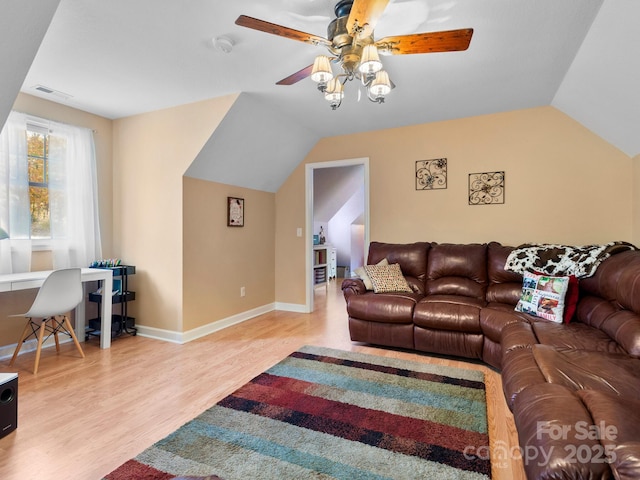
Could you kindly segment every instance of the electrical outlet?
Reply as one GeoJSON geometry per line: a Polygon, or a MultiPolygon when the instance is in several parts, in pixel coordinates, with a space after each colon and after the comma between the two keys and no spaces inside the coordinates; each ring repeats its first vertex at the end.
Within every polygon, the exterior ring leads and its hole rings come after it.
{"type": "Polygon", "coordinates": [[[240,289],[240,295],[241,297],[245,297],[246,293],[245,288],[243,285],[240,289]]]}

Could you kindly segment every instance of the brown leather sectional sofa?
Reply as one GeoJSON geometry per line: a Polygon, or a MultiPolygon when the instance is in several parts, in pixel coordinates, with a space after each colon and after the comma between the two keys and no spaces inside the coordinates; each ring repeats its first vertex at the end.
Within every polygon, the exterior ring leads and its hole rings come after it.
{"type": "Polygon", "coordinates": [[[593,276],[580,281],[578,305],[571,324],[556,324],[514,310],[522,291],[522,275],[503,270],[507,257],[513,248],[494,242],[487,244],[440,244],[421,242],[410,244],[389,244],[374,242],[370,244],[368,264],[375,264],[385,258],[391,263],[398,263],[413,293],[375,293],[367,291],[361,279],[346,279],[342,286],[347,305],[351,340],[481,360],[501,371],[505,396],[514,416],[528,479],[595,478],[638,479],[640,473],[640,250],[627,251],[611,256],[600,265],[593,276]]]}

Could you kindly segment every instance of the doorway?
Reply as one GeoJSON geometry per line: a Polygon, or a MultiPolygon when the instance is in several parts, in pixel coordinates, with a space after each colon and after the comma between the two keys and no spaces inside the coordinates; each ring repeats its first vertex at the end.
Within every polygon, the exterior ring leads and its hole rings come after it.
{"type": "MultiPolygon", "coordinates": [[[[310,312],[314,311],[314,293],[315,285],[313,271],[313,259],[314,237],[317,233],[314,227],[322,222],[314,222],[314,197],[318,198],[314,191],[314,180],[317,172],[322,172],[321,176],[326,178],[329,171],[324,169],[343,169],[347,167],[360,166],[362,171],[361,182],[357,189],[362,191],[362,211],[358,220],[358,225],[353,226],[363,237],[363,250],[365,250],[369,243],[369,158],[364,158],[351,159],[306,164],[305,177],[306,200],[305,204],[306,216],[306,238],[305,244],[306,266],[305,270],[306,274],[306,310],[310,312]]],[[[362,251],[362,256],[366,255],[366,251],[362,251]]],[[[344,259],[345,251],[340,257],[344,259]]],[[[332,233],[327,232],[329,239],[332,233]]],[[[352,230],[351,225],[348,230],[352,230]]]]}

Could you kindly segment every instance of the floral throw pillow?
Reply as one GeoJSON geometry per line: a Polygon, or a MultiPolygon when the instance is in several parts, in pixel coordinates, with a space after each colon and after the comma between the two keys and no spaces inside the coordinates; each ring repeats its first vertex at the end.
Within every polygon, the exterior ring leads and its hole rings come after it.
{"type": "Polygon", "coordinates": [[[367,274],[370,278],[373,285],[373,289],[375,293],[404,292],[412,292],[412,291],[402,273],[400,266],[397,264],[385,265],[367,265],[364,267],[367,274]]]}
{"type": "Polygon", "coordinates": [[[516,311],[527,313],[532,315],[558,323],[562,323],[565,305],[565,298],[569,285],[570,277],[562,277],[546,275],[539,275],[529,272],[523,272],[523,284],[521,297],[515,308],[516,311]]]}

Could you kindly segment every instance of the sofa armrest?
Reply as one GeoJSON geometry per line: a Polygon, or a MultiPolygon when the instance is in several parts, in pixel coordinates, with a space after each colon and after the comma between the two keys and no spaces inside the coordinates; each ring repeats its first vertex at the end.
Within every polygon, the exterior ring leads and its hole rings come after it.
{"type": "Polygon", "coordinates": [[[359,278],[349,278],[345,279],[344,278],[341,288],[346,299],[352,295],[360,295],[366,293],[366,288],[363,281],[359,278]]]}
{"type": "Polygon", "coordinates": [[[531,349],[533,345],[540,343],[530,323],[524,322],[515,322],[505,325],[501,332],[501,342],[503,359],[513,351],[523,349],[531,349]]]}
{"type": "Polygon", "coordinates": [[[528,479],[534,480],[576,479],[600,479],[611,478],[611,472],[606,459],[610,451],[605,451],[593,433],[589,435],[585,434],[585,429],[594,424],[592,417],[582,401],[568,389],[562,386],[553,384],[537,384],[524,389],[516,398],[513,411],[520,444],[523,450],[523,462],[528,479]]]}

